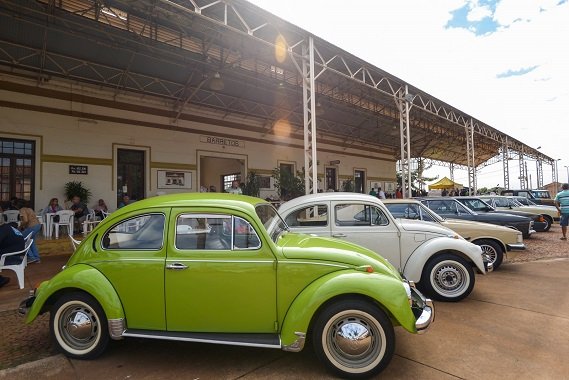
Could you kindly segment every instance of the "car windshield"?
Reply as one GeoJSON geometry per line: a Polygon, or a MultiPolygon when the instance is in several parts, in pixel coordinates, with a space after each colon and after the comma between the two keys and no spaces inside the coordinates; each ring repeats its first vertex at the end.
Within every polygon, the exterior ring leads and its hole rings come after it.
{"type": "Polygon", "coordinates": [[[526,206],[536,206],[536,204],[528,198],[522,197],[518,197],[520,198],[512,198],[514,199],[519,203],[526,206]]]}
{"type": "Polygon", "coordinates": [[[280,235],[284,232],[288,231],[289,229],[287,225],[278,213],[276,209],[270,204],[258,204],[255,208],[257,214],[263,224],[269,235],[272,240],[276,243],[280,235]]]}
{"type": "Polygon", "coordinates": [[[470,209],[474,211],[492,211],[495,209],[487,203],[479,199],[461,199],[460,201],[470,209]]]}

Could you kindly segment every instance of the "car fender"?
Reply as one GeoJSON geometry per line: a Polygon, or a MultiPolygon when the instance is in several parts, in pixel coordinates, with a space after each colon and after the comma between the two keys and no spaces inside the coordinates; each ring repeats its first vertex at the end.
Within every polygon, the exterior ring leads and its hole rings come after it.
{"type": "Polygon", "coordinates": [[[99,271],[91,266],[83,264],[78,264],[67,268],[60,272],[50,280],[43,282],[36,291],[36,297],[27,315],[26,322],[31,323],[39,314],[44,312],[46,302],[52,303],[54,300],[50,298],[60,292],[68,290],[81,290],[93,296],[99,303],[103,309],[108,320],[115,319],[120,319],[125,317],[123,308],[119,297],[114,288],[105,276],[99,271]]]}
{"type": "Polygon", "coordinates": [[[336,297],[357,295],[369,298],[381,307],[392,318],[393,323],[397,323],[410,332],[416,333],[415,320],[405,289],[401,280],[378,273],[369,273],[349,270],[331,273],[318,279],[305,288],[295,299],[288,309],[284,318],[281,333],[281,344],[285,350],[295,343],[300,336],[304,336],[308,330],[312,320],[324,304],[336,297]]]}
{"type": "Polygon", "coordinates": [[[482,251],[480,247],[474,244],[461,239],[445,237],[437,237],[429,240],[415,250],[405,263],[403,269],[403,274],[406,279],[416,282],[420,281],[423,269],[428,261],[437,254],[450,252],[455,253],[472,263],[477,267],[480,272],[485,274],[486,272],[482,257],[482,251]]]}

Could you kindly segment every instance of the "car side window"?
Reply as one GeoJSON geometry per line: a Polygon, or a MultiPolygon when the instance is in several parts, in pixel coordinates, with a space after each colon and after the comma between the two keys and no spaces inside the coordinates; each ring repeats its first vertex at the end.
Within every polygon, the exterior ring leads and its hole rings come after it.
{"type": "Polygon", "coordinates": [[[335,224],[338,226],[360,226],[383,225],[388,225],[389,220],[382,210],[372,205],[358,204],[339,204],[335,206],[335,224]]]}
{"type": "Polygon", "coordinates": [[[325,205],[312,205],[294,211],[287,216],[285,221],[289,227],[303,227],[326,226],[328,225],[328,207],[325,205]]]}
{"type": "Polygon", "coordinates": [[[162,248],[164,240],[165,215],[161,214],[146,214],[127,219],[114,226],[103,235],[102,244],[103,249],[140,250],[158,250],[162,248]]]}
{"type": "Polygon", "coordinates": [[[428,207],[440,215],[455,215],[456,213],[456,206],[453,202],[442,200],[435,200],[433,201],[428,201],[428,207]]]}
{"type": "Polygon", "coordinates": [[[256,249],[261,246],[259,237],[251,224],[244,219],[236,216],[211,214],[183,214],[177,217],[176,228],[176,237],[175,244],[177,249],[186,250],[225,250],[256,249]]]}

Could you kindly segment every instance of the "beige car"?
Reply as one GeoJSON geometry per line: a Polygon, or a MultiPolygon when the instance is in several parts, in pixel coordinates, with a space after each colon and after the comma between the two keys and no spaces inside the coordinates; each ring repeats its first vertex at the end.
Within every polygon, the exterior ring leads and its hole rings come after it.
{"type": "Polygon", "coordinates": [[[527,212],[542,215],[548,225],[542,230],[548,231],[553,223],[553,221],[559,219],[558,211],[554,206],[530,204],[528,199],[522,200],[521,197],[491,195],[487,195],[479,197],[498,210],[510,210],[527,212]]]}
{"type": "Polygon", "coordinates": [[[521,232],[515,229],[491,224],[472,221],[453,219],[446,219],[440,216],[428,208],[418,201],[407,199],[384,199],[383,202],[392,215],[396,218],[414,219],[438,223],[454,231],[467,240],[481,247],[484,253],[488,255],[495,269],[499,267],[503,260],[504,254],[509,257],[513,257],[526,248],[521,232]]]}

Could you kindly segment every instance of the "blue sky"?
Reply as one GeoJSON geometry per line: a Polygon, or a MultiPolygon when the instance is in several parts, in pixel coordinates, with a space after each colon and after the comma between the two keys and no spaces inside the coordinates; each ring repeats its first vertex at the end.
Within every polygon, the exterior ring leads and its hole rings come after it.
{"type": "MultiPolygon", "coordinates": [[[[565,0],[361,0],[350,2],[343,0],[249,0],[253,3],[319,36],[414,85],[486,123],[532,146],[541,146],[541,150],[550,157],[559,158],[560,179],[566,181],[565,166],[569,166],[569,72],[569,2],[565,0]]],[[[501,163],[489,166],[479,172],[478,185],[490,187],[503,183],[501,163]]],[[[517,184],[519,172],[518,161],[510,161],[510,184],[517,184]]],[[[455,180],[468,183],[466,172],[455,171],[455,180]]],[[[551,182],[551,168],[547,165],[544,169],[544,183],[551,182]]],[[[447,168],[433,168],[429,174],[448,175],[447,168]]],[[[528,162],[528,171],[533,177],[535,186],[535,163],[528,162]]]]}

